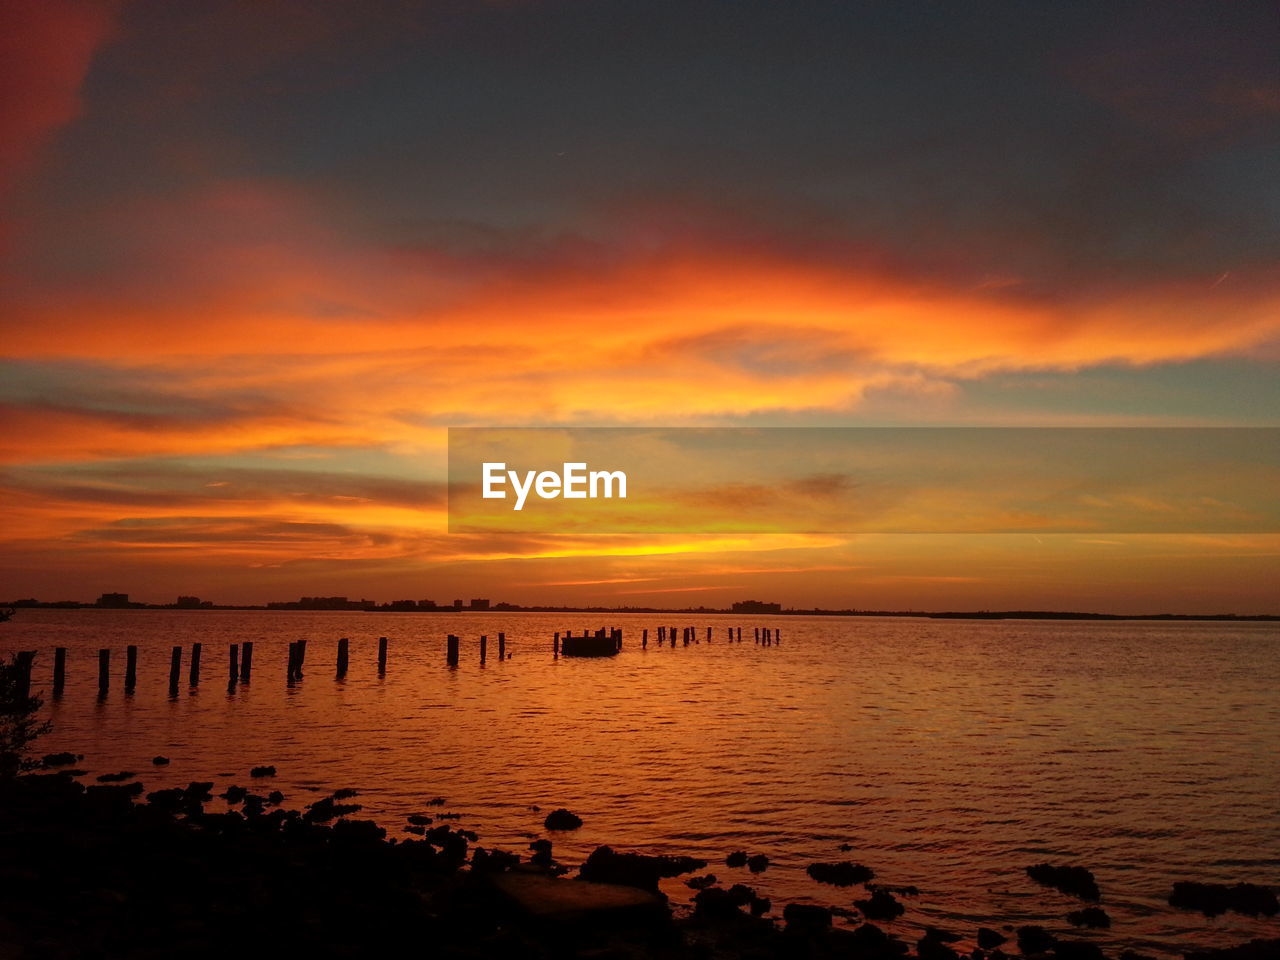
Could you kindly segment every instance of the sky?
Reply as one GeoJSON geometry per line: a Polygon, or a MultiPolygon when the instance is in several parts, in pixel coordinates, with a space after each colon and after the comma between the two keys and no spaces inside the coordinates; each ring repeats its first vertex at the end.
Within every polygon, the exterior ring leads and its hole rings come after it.
{"type": "Polygon", "coordinates": [[[799,607],[1275,612],[1280,537],[1264,533],[1135,535],[829,534],[707,535],[449,534],[445,516],[448,426],[1280,426],[1280,10],[1272,3],[622,2],[618,0],[459,0],[400,2],[8,0],[0,10],[0,487],[0,598],[91,599],[109,590],[160,603],[185,593],[228,604],[333,594],[387,600],[484,596],[519,603],[720,606],[749,596],[799,607]]]}

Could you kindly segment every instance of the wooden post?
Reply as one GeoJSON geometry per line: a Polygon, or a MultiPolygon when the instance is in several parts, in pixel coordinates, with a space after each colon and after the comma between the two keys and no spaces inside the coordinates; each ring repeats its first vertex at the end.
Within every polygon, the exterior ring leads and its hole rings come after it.
{"type": "Polygon", "coordinates": [[[644,629],[642,632],[642,649],[647,649],[648,637],[648,630],[644,629]]]}
{"type": "Polygon", "coordinates": [[[560,632],[555,632],[553,640],[553,656],[558,659],[560,647],[560,632]]]}
{"type": "Polygon", "coordinates": [[[252,661],[254,645],[254,641],[245,641],[242,645],[240,678],[242,682],[247,682],[251,680],[252,661]]]}
{"type": "Polygon", "coordinates": [[[348,669],[349,649],[349,638],[344,637],[339,639],[338,643],[336,673],[336,678],[341,679],[345,678],[348,669]]]}
{"type": "Polygon", "coordinates": [[[138,649],[136,645],[128,645],[126,649],[126,657],[125,690],[126,694],[132,694],[136,686],[137,656],[138,649]]]}
{"type": "Polygon", "coordinates": [[[200,680],[200,673],[202,644],[197,642],[192,644],[191,657],[189,675],[189,682],[191,686],[195,686],[199,684],[200,680]]]}
{"type": "Polygon", "coordinates": [[[501,661],[506,659],[506,640],[504,632],[498,632],[498,658],[501,661]]]}
{"type": "Polygon", "coordinates": [[[737,642],[742,642],[742,628],[738,626],[737,631],[737,642]]]}
{"type": "Polygon", "coordinates": [[[773,640],[775,644],[780,640],[780,630],[776,629],[773,632],[773,640]]]}
{"type": "Polygon", "coordinates": [[[63,694],[65,683],[66,657],[66,647],[57,647],[55,650],[55,655],[53,681],[53,698],[60,698],[63,694]]]}
{"type": "Polygon", "coordinates": [[[707,642],[711,642],[712,638],[712,627],[708,626],[706,629],[706,638],[707,642]]]}
{"type": "Polygon", "coordinates": [[[300,680],[304,677],[304,664],[307,645],[307,639],[297,640],[297,652],[295,670],[296,678],[300,680]]]}
{"type": "Polygon", "coordinates": [[[447,642],[447,664],[452,667],[457,667],[459,660],[459,640],[457,636],[453,635],[448,635],[447,642]]]}
{"type": "Polygon", "coordinates": [[[378,653],[378,671],[380,675],[384,674],[386,670],[388,641],[387,637],[384,636],[379,638],[378,653]]]}
{"type": "Polygon", "coordinates": [[[287,683],[291,685],[295,681],[296,677],[297,647],[297,642],[290,642],[288,649],[287,672],[287,683]]]}
{"type": "Polygon", "coordinates": [[[760,641],[760,630],[758,627],[754,629],[754,641],[757,645],[760,641]]]}
{"type": "Polygon", "coordinates": [[[484,664],[487,660],[487,635],[483,635],[480,637],[479,652],[479,658],[481,663],[484,664]]]}
{"type": "Polygon", "coordinates": [[[689,628],[685,628],[683,636],[683,645],[688,646],[690,641],[689,628]]]}
{"type": "Polygon", "coordinates": [[[20,702],[30,698],[31,675],[36,651],[21,651],[15,657],[15,689],[16,699],[20,702]]]}
{"type": "Polygon", "coordinates": [[[181,670],[182,647],[179,645],[173,647],[171,653],[171,660],[169,684],[170,697],[177,696],[181,670]]]}
{"type": "Polygon", "coordinates": [[[98,690],[100,696],[105,696],[109,689],[109,679],[110,649],[103,648],[99,650],[98,690]]]}
{"type": "Polygon", "coordinates": [[[239,674],[239,643],[231,643],[229,646],[229,664],[228,687],[234,687],[238,680],[239,674]]]}

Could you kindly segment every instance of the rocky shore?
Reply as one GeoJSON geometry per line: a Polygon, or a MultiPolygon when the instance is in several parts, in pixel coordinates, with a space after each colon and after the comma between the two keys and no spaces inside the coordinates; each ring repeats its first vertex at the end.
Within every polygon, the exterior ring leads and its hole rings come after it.
{"type": "MultiPolygon", "coordinates": [[[[1105,955],[1091,941],[1060,938],[1038,927],[946,931],[929,928],[913,943],[893,937],[875,924],[902,913],[897,897],[911,893],[871,884],[872,870],[850,861],[811,865],[810,876],[835,886],[864,885],[857,918],[813,904],[774,905],[744,883],[722,887],[703,860],[597,849],[575,872],[557,863],[551,841],[537,840],[524,855],[484,848],[476,835],[429,814],[410,818],[404,838],[391,837],[374,822],[360,819],[355,791],[341,790],[294,811],[269,787],[270,767],[254,768],[247,787],[230,787],[215,800],[208,782],[148,791],[129,770],[84,785],[75,769],[56,769],[76,757],[46,757],[48,770],[0,782],[0,960],[67,960],[71,958],[376,957],[412,953],[449,958],[670,958],[674,960],[784,960],[790,958],[873,960],[1032,957],[1048,960],[1095,960],[1105,955]],[[675,918],[659,888],[660,879],[677,875],[695,892],[692,916],[675,918]]],[[[1274,913],[1275,896],[1263,887],[1189,884],[1176,891],[1170,904],[1207,913],[1230,909],[1274,913]]],[[[1042,864],[1027,868],[1031,878],[1093,902],[1098,891],[1086,869],[1042,864]]],[[[1188,954],[1190,960],[1260,960],[1280,957],[1280,938],[1188,954]]],[[[1104,909],[1082,903],[1077,927],[1106,926],[1104,909]]],[[[1139,960],[1134,953],[1110,960],[1139,960]]]]}

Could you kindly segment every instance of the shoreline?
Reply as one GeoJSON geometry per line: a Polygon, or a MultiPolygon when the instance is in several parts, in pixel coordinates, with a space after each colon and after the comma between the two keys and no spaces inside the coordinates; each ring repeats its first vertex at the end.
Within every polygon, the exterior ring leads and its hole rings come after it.
{"type": "MultiPolygon", "coordinates": [[[[745,884],[721,885],[714,877],[717,864],[687,857],[647,855],[597,848],[583,864],[562,867],[554,858],[554,840],[538,839],[521,853],[487,848],[475,833],[455,826],[449,814],[411,816],[401,839],[370,820],[361,820],[357,791],[339,790],[295,811],[270,787],[274,767],[246,772],[247,787],[231,787],[219,796],[226,809],[213,809],[212,782],[149,790],[140,775],[125,771],[82,784],[84,772],[64,767],[83,757],[50,754],[42,770],[0,784],[0,840],[10,853],[1,867],[12,893],[0,906],[0,958],[76,957],[94,954],[94,943],[112,957],[264,955],[280,948],[317,958],[367,956],[394,949],[407,938],[428,939],[447,957],[586,957],[721,960],[848,957],[870,960],[1040,957],[1056,960],[1142,960],[1140,953],[1103,951],[1085,933],[1106,911],[1087,869],[1041,865],[1027,870],[1036,882],[1078,898],[1079,932],[1055,934],[1038,926],[943,930],[928,928],[914,943],[881,929],[877,921],[892,920],[915,891],[876,886],[872,869],[850,861],[810,865],[809,874],[832,889],[832,904],[858,896],[859,909],[771,903],[745,884]],[[675,916],[657,884],[660,877],[679,878],[695,894],[692,914],[675,916]]],[[[1225,889],[1208,888],[1169,908],[1275,911],[1275,895],[1261,887],[1248,891],[1255,899],[1213,902],[1225,889]]],[[[1258,960],[1280,956],[1280,938],[1188,951],[1192,960],[1258,960]]],[[[164,758],[157,758],[152,780],[163,779],[164,758]]]]}

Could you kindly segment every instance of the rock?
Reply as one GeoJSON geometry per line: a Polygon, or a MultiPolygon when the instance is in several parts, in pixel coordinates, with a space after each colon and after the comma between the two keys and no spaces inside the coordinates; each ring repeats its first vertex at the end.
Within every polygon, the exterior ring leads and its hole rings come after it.
{"type": "Polygon", "coordinates": [[[1019,950],[1024,956],[1048,952],[1057,944],[1057,939],[1042,927],[1037,925],[1028,925],[1017,928],[1017,942],[1019,950]]]}
{"type": "Polygon", "coordinates": [[[1108,929],[1111,925],[1110,917],[1103,908],[1092,906],[1068,913],[1066,918],[1073,926],[1097,929],[1108,929]]]}
{"type": "Polygon", "coordinates": [[[843,887],[867,882],[874,878],[874,872],[868,867],[848,861],[834,863],[814,863],[809,865],[806,871],[811,878],[818,882],[843,887]]]}
{"type": "Polygon", "coordinates": [[[1088,901],[1099,901],[1102,895],[1090,870],[1080,866],[1056,866],[1044,863],[1026,867],[1026,874],[1033,880],[1042,885],[1054,888],[1066,894],[1075,896],[1088,901]]]}
{"type": "Polygon", "coordinates": [[[530,862],[536,865],[544,867],[551,867],[554,863],[552,852],[553,846],[550,840],[540,838],[532,841],[529,845],[529,849],[533,851],[533,856],[530,857],[530,862]]]}
{"type": "Polygon", "coordinates": [[[860,960],[892,960],[908,952],[907,945],[887,934],[873,923],[864,923],[846,935],[851,948],[848,952],[849,956],[856,957],[860,960]]]}
{"type": "Polygon", "coordinates": [[[270,792],[267,797],[267,802],[273,805],[278,805],[284,802],[285,797],[281,791],[277,790],[270,792]]]}
{"type": "Polygon", "coordinates": [[[170,763],[170,759],[162,755],[158,755],[152,758],[153,765],[160,766],[167,765],[170,763]]]}
{"type": "Polygon", "coordinates": [[[1105,960],[1105,956],[1100,948],[1095,943],[1080,941],[1071,941],[1059,940],[1054,948],[1054,960],[1105,960]]]}
{"type": "Polygon", "coordinates": [[[756,874],[763,872],[769,865],[769,858],[762,853],[749,857],[745,864],[751,873],[756,874]]]}
{"type": "Polygon", "coordinates": [[[491,875],[487,881],[521,913],[536,920],[549,921],[571,928],[587,924],[602,923],[608,926],[634,922],[648,924],[669,922],[669,916],[661,900],[653,894],[637,889],[633,886],[553,878],[541,874],[516,871],[491,875]]]}
{"type": "Polygon", "coordinates": [[[1176,882],[1168,900],[1169,905],[1180,909],[1197,910],[1210,917],[1219,915],[1229,910],[1251,916],[1273,916],[1280,912],[1280,905],[1275,894],[1266,887],[1249,883],[1239,883],[1232,886],[1214,883],[1176,882]]]}
{"type": "Polygon", "coordinates": [[[427,806],[444,806],[446,802],[445,798],[437,796],[427,801],[427,806]]]}
{"type": "Polygon", "coordinates": [[[354,845],[369,845],[381,843],[386,835],[386,830],[370,820],[351,820],[343,819],[335,823],[331,829],[332,842],[354,845]]]}
{"type": "Polygon", "coordinates": [[[868,899],[854,901],[855,906],[870,920],[892,920],[902,915],[906,910],[893,895],[883,890],[875,890],[868,899]]]}
{"type": "Polygon", "coordinates": [[[940,940],[932,938],[927,935],[917,940],[916,953],[918,960],[959,960],[959,956],[955,950],[940,940]]]}
{"type": "Polygon", "coordinates": [[[1187,952],[1184,956],[1184,960],[1273,960],[1280,955],[1280,938],[1275,939],[1256,939],[1234,947],[1187,952]]]}
{"type": "Polygon", "coordinates": [[[310,804],[302,815],[305,821],[313,823],[325,823],[336,818],[344,817],[363,809],[361,804],[337,804],[332,797],[327,797],[310,804]]]}
{"type": "Polygon", "coordinates": [[[842,852],[848,852],[852,850],[853,846],[848,843],[841,843],[838,848],[842,852]]]}
{"type": "Polygon", "coordinates": [[[672,877],[702,869],[707,866],[706,861],[690,857],[658,856],[633,853],[617,853],[607,846],[601,846],[594,850],[580,869],[579,875],[582,880],[631,886],[657,893],[659,880],[664,877],[672,877]]]}
{"type": "Polygon", "coordinates": [[[41,764],[45,769],[61,766],[70,766],[82,760],[84,756],[68,752],[46,754],[42,759],[41,764]]]}
{"type": "Polygon", "coordinates": [[[193,803],[201,803],[210,801],[213,799],[211,791],[213,784],[212,782],[199,782],[193,781],[185,788],[184,795],[187,800],[193,803]]]}
{"type": "Polygon", "coordinates": [[[430,815],[424,815],[414,814],[406,818],[408,823],[417,826],[426,826],[432,824],[435,819],[430,815]]]}
{"type": "Polygon", "coordinates": [[[832,915],[830,910],[824,907],[812,904],[790,903],[784,908],[783,915],[787,933],[803,936],[821,935],[832,927],[832,915]]]}
{"type": "Polygon", "coordinates": [[[233,804],[242,802],[245,798],[247,794],[247,790],[239,786],[229,786],[221,796],[225,800],[229,803],[233,804]]]}
{"type": "Polygon", "coordinates": [[[748,854],[744,851],[736,851],[729,854],[725,859],[726,866],[733,868],[738,868],[746,866],[748,859],[748,854]]]}
{"type": "Polygon", "coordinates": [[[714,874],[707,874],[702,876],[689,878],[684,883],[691,889],[699,891],[704,890],[712,886],[718,881],[714,874]]]}
{"type": "Polygon", "coordinates": [[[771,899],[757,896],[752,898],[749,905],[750,912],[753,917],[760,917],[771,911],[772,907],[771,899]]]}
{"type": "Polygon", "coordinates": [[[700,918],[718,920],[723,921],[743,916],[739,909],[740,903],[730,892],[718,887],[709,887],[704,889],[700,889],[694,897],[694,915],[700,918]]]}
{"type": "Polygon", "coordinates": [[[581,818],[564,808],[558,808],[547,815],[544,821],[544,827],[549,830],[574,830],[580,828],[583,823],[581,818]]]}
{"type": "Polygon", "coordinates": [[[985,927],[979,927],[977,933],[976,942],[981,949],[988,950],[996,949],[1006,943],[1008,938],[993,929],[985,927]]]}
{"type": "Polygon", "coordinates": [[[123,771],[123,772],[103,774],[96,778],[99,783],[117,783],[126,781],[136,777],[136,773],[129,771],[123,771]]]}
{"type": "Polygon", "coordinates": [[[272,777],[276,775],[277,771],[275,765],[265,765],[253,767],[250,772],[251,777],[258,778],[272,777]]]}
{"type": "Polygon", "coordinates": [[[497,873],[505,871],[519,864],[521,858],[516,854],[507,851],[495,850],[488,850],[476,846],[471,859],[471,869],[474,874],[497,873]]]}

